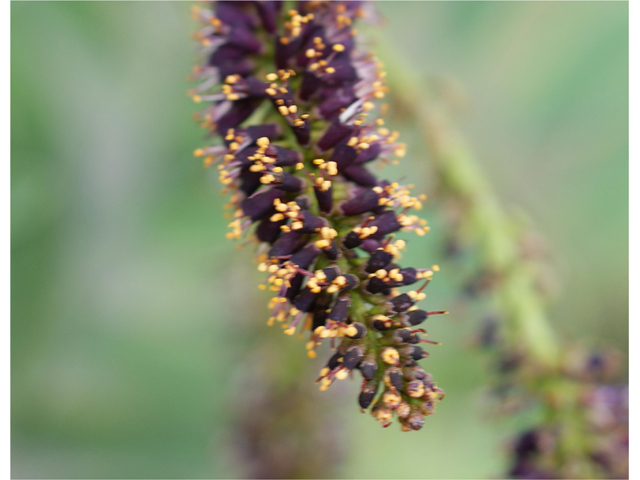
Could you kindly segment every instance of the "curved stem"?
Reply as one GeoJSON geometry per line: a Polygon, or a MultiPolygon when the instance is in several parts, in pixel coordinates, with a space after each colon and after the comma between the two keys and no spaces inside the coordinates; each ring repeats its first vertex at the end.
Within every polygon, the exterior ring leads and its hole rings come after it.
{"type": "MultiPolygon", "coordinates": [[[[521,258],[511,219],[496,197],[479,164],[464,141],[450,124],[445,106],[429,95],[429,91],[419,84],[414,75],[408,74],[409,69],[398,56],[381,51],[380,57],[388,68],[387,79],[393,99],[411,118],[419,127],[431,160],[436,170],[440,187],[446,196],[454,197],[464,203],[464,231],[471,236],[482,264],[502,279],[494,292],[494,301],[506,320],[505,332],[513,342],[521,343],[528,357],[546,369],[555,369],[559,361],[559,346],[545,311],[544,300],[535,285],[535,275],[521,258]]],[[[380,42],[379,51],[385,45],[390,42],[380,42]]]]}

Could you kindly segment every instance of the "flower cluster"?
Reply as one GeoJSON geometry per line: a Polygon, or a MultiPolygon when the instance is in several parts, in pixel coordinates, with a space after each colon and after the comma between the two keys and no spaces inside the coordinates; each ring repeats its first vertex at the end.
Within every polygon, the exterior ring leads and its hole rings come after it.
{"type": "Polygon", "coordinates": [[[578,449],[579,455],[571,452],[572,446],[566,444],[567,430],[572,427],[563,422],[550,422],[538,427],[530,429],[519,435],[512,445],[512,463],[509,476],[513,478],[628,478],[629,433],[628,428],[628,387],[624,385],[593,386],[585,390],[574,413],[586,427],[580,431],[580,435],[573,438],[572,442],[581,444],[578,449]]]}
{"type": "Polygon", "coordinates": [[[420,326],[429,316],[446,312],[420,310],[416,304],[426,297],[422,291],[439,267],[420,268],[402,267],[396,263],[407,243],[396,237],[396,232],[413,232],[420,236],[428,232],[427,223],[410,212],[421,208],[425,196],[412,196],[410,186],[378,179],[368,168],[372,161],[394,162],[405,154],[405,146],[398,142],[398,133],[386,127],[382,115],[386,107],[378,102],[387,92],[382,64],[359,46],[354,21],[368,15],[368,6],[357,2],[298,1],[295,10],[286,10],[280,2],[260,1],[252,2],[216,2],[211,9],[194,7],[194,15],[204,26],[195,34],[205,58],[192,74],[201,84],[190,92],[195,102],[207,105],[197,118],[216,141],[194,153],[208,166],[217,165],[220,181],[231,194],[229,238],[257,240],[259,270],[267,275],[261,288],[271,292],[269,325],[280,324],[287,335],[309,331],[308,356],[315,359],[317,346],[327,338],[334,352],[317,380],[321,390],[359,370],[363,378],[358,402],[363,411],[371,406],[371,413],[386,428],[396,413],[403,430],[419,430],[445,394],[416,362],[429,355],[419,344],[434,344],[420,326]],[[398,288],[422,282],[422,287],[401,294],[398,288]]]}

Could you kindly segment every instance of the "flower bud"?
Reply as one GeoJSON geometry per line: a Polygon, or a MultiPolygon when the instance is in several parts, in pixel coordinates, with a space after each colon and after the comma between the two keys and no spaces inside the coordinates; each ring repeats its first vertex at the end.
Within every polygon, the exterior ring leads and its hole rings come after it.
{"type": "Polygon", "coordinates": [[[426,312],[422,310],[414,310],[407,312],[408,320],[411,325],[415,326],[421,324],[428,317],[427,312],[426,312]]]}
{"type": "Polygon", "coordinates": [[[406,294],[402,294],[397,296],[390,300],[394,312],[399,313],[404,312],[410,308],[414,303],[409,295],[406,294]]]}
{"type": "Polygon", "coordinates": [[[367,357],[360,363],[359,368],[362,374],[365,379],[370,379],[374,378],[378,368],[377,362],[376,362],[374,357],[367,357]]]}
{"type": "Polygon", "coordinates": [[[360,345],[354,345],[348,349],[345,355],[343,364],[345,368],[351,370],[355,368],[359,365],[362,360],[364,356],[364,347],[360,345]]]}
{"type": "Polygon", "coordinates": [[[414,430],[420,430],[424,425],[424,417],[419,412],[415,411],[414,412],[410,414],[407,420],[408,425],[414,430]]]}
{"type": "Polygon", "coordinates": [[[363,387],[361,392],[359,396],[359,404],[362,409],[367,409],[371,404],[376,395],[378,388],[378,382],[370,382],[372,381],[366,383],[363,387]]]}

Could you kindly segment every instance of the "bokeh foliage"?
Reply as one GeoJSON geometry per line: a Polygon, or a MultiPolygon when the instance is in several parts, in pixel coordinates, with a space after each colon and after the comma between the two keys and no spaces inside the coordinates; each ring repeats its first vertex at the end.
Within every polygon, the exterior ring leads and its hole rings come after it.
{"type": "MultiPolygon", "coordinates": [[[[201,144],[201,133],[189,118],[195,109],[186,96],[186,75],[194,62],[188,4],[170,2],[12,3],[12,474],[17,477],[233,477],[241,474],[228,445],[235,435],[230,421],[238,395],[251,395],[241,380],[256,339],[266,332],[266,313],[249,252],[237,252],[225,238],[226,224],[214,172],[205,172],[189,152],[201,144]]],[[[628,312],[628,10],[627,3],[378,2],[387,20],[385,30],[374,29],[376,40],[409,61],[420,79],[435,75],[462,84],[471,105],[461,110],[460,123],[504,202],[522,208],[550,243],[562,287],[551,312],[560,335],[592,336],[626,348],[628,312]]],[[[429,324],[430,337],[444,342],[424,363],[448,393],[421,433],[405,435],[393,428],[384,430],[363,415],[343,415],[344,401],[338,396],[333,408],[346,420],[347,450],[338,475],[359,478],[482,478],[504,470],[499,450],[506,426],[483,419],[478,390],[483,384],[483,364],[464,345],[474,326],[473,310],[456,311],[456,271],[440,261],[444,225],[434,207],[425,212],[434,229],[420,244],[414,237],[405,262],[415,264],[441,263],[444,268],[429,288],[428,307],[452,309],[452,315],[429,324]]],[[[429,165],[417,132],[399,118],[395,125],[409,143],[409,156],[399,167],[389,167],[389,179],[406,175],[420,188],[430,187],[429,165]]],[[[265,340],[285,343],[297,340],[269,334],[265,340]]],[[[310,362],[300,341],[300,362],[310,362]]],[[[311,378],[300,378],[313,389],[311,378]]]]}

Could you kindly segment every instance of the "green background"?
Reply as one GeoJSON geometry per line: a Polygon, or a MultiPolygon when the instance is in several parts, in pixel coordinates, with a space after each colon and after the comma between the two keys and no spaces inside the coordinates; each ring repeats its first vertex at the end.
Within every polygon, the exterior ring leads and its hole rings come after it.
{"type": "MultiPolygon", "coordinates": [[[[190,153],[203,143],[202,133],[190,119],[195,107],[185,93],[195,54],[189,36],[194,28],[187,3],[162,2],[12,2],[12,475],[18,477],[239,477],[245,471],[233,452],[237,411],[252,391],[242,383],[261,342],[274,342],[299,353],[288,358],[320,368],[323,359],[306,360],[302,341],[268,332],[263,296],[248,251],[238,251],[224,237],[226,226],[215,172],[206,172],[190,153]]],[[[435,74],[466,94],[468,101],[457,121],[505,205],[523,210],[551,246],[561,288],[550,310],[559,337],[590,337],[628,349],[628,4],[620,2],[453,2],[378,2],[386,27],[373,31],[378,40],[412,67],[411,73],[424,82],[435,74]]],[[[411,242],[405,264],[441,264],[443,271],[429,287],[429,305],[452,310],[450,317],[430,323],[429,336],[444,341],[424,363],[448,394],[420,433],[402,434],[396,424],[385,430],[355,408],[356,382],[348,382],[323,394],[324,415],[335,419],[342,460],[332,474],[353,478],[483,478],[503,472],[506,424],[485,418],[480,393],[488,375],[477,354],[464,347],[474,328],[473,312],[456,310],[455,267],[441,258],[442,223],[434,196],[426,215],[435,227],[429,236],[411,242]]],[[[386,170],[389,179],[408,173],[420,189],[432,185],[426,156],[413,125],[397,126],[411,143],[403,165],[386,170]]],[[[313,373],[307,369],[296,382],[312,390],[313,373]]]]}

